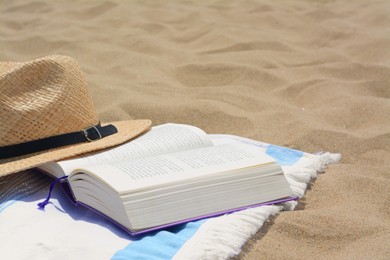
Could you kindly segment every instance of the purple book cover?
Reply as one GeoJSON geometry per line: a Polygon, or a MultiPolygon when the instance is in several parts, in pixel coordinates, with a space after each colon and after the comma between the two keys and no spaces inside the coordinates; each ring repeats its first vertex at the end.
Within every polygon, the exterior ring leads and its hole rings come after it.
{"type": "Polygon", "coordinates": [[[219,212],[216,212],[182,220],[157,226],[135,231],[130,230],[113,219],[104,214],[97,210],[83,203],[76,200],[71,188],[67,179],[63,179],[60,183],[61,188],[67,196],[74,204],[78,206],[80,205],[89,209],[93,211],[107,219],[111,222],[118,226],[126,232],[133,236],[144,234],[148,232],[154,231],[170,227],[181,224],[206,218],[214,217],[246,209],[260,206],[271,205],[285,202],[294,200],[298,200],[298,196],[292,196],[279,199],[271,201],[261,203],[232,209],[219,212]]]}

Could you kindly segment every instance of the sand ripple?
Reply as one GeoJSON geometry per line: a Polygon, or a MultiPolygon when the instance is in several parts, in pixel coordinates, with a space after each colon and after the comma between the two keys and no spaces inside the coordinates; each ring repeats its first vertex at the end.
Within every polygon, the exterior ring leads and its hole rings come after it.
{"type": "Polygon", "coordinates": [[[343,259],[347,258],[384,259],[389,256],[390,226],[389,204],[390,119],[390,4],[387,0],[369,1],[266,1],[260,0],[226,1],[40,1],[29,0],[25,1],[2,1],[0,8],[0,59],[22,61],[56,53],[74,56],[85,72],[100,118],[105,121],[139,118],[151,118],[155,123],[176,122],[198,125],[211,133],[230,133],[303,150],[309,152],[328,151],[342,153],[342,163],[330,166],[306,195],[305,210],[282,213],[260,241],[253,240],[239,258],[310,259],[314,258],[343,259]]]}

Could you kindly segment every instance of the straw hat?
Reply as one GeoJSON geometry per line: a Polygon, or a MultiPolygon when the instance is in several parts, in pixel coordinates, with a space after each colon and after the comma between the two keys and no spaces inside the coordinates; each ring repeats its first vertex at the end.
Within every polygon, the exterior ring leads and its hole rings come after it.
{"type": "Polygon", "coordinates": [[[0,62],[0,177],[37,166],[46,162],[59,160],[78,155],[114,146],[128,141],[149,129],[151,125],[151,120],[134,120],[115,122],[101,126],[88,91],[86,82],[78,64],[74,59],[64,56],[50,56],[28,62],[0,62]]]}

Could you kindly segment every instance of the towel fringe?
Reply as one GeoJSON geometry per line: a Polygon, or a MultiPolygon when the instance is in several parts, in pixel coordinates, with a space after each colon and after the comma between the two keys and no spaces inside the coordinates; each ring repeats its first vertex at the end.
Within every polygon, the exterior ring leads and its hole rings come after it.
{"type": "MultiPolygon", "coordinates": [[[[184,259],[225,259],[239,254],[244,243],[259,230],[268,219],[283,210],[294,210],[298,203],[295,200],[277,205],[265,206],[248,209],[219,217],[210,219],[201,225],[195,236],[188,240],[180,250],[176,254],[173,259],[177,260],[184,259]]],[[[340,160],[341,154],[326,153],[314,155],[305,153],[298,163],[293,166],[284,166],[282,167],[294,193],[300,197],[304,196],[308,183],[312,178],[316,178],[320,172],[324,170],[327,164],[336,163],[340,160]]]]}

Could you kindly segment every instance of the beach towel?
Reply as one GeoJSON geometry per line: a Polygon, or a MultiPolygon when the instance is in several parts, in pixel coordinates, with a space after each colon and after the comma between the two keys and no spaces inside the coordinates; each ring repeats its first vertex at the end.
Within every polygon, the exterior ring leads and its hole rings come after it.
{"type": "MultiPolygon", "coordinates": [[[[217,217],[199,220],[134,237],[129,235],[101,216],[92,211],[80,206],[74,206],[66,197],[59,188],[54,189],[51,201],[44,210],[37,210],[37,203],[45,199],[52,179],[44,174],[36,173],[32,174],[31,170],[26,172],[0,178],[0,254],[2,259],[68,259],[72,258],[89,259],[225,259],[239,254],[246,241],[258,231],[269,218],[284,210],[293,210],[299,202],[291,201],[276,205],[256,207],[217,217]]],[[[326,152],[311,154],[288,148],[230,135],[211,135],[213,143],[232,142],[243,142],[257,147],[260,153],[265,153],[275,158],[282,167],[294,193],[301,198],[304,196],[308,183],[324,171],[327,164],[339,162],[341,154],[334,154],[326,152]]]]}

